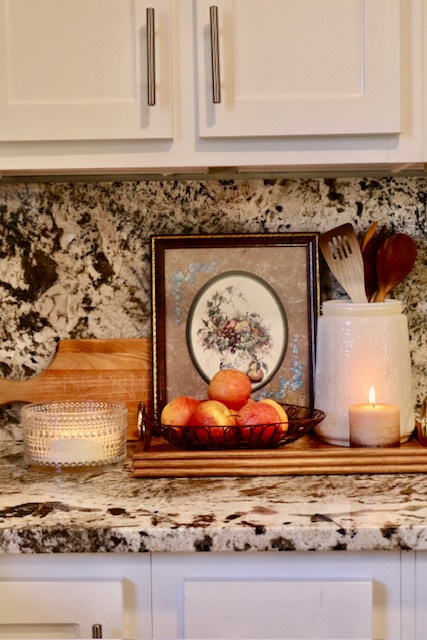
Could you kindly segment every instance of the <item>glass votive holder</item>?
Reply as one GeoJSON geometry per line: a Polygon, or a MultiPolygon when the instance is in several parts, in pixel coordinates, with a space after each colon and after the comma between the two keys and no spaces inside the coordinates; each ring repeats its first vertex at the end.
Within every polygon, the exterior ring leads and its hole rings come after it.
{"type": "Polygon", "coordinates": [[[106,402],[86,401],[66,402],[52,401],[35,403],[24,406],[21,411],[24,448],[24,459],[29,467],[50,470],[78,470],[109,465],[124,460],[126,455],[127,433],[127,406],[120,402],[106,402]]]}

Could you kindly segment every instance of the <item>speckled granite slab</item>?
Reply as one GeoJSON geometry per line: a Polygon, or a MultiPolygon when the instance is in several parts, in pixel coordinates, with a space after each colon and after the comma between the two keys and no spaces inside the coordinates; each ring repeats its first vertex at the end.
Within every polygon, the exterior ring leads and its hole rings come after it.
{"type": "MultiPolygon", "coordinates": [[[[414,271],[395,291],[408,317],[413,368],[414,402],[419,405],[427,390],[427,180],[422,177],[389,177],[381,179],[370,178],[246,180],[173,180],[140,182],[0,184],[0,375],[16,379],[42,372],[52,358],[57,340],[63,338],[117,338],[150,337],[150,268],[149,239],[151,234],[187,234],[325,231],[345,222],[352,222],[360,237],[375,219],[392,230],[408,232],[417,242],[418,258],[414,271]]],[[[16,412],[0,410],[0,437],[20,437],[16,412]]],[[[322,259],[321,266],[322,298],[339,297],[343,294],[322,259]]]]}
{"type": "Polygon", "coordinates": [[[21,444],[9,443],[0,446],[0,553],[127,552],[163,552],[292,551],[427,549],[427,475],[417,475],[298,476],[257,478],[132,479],[129,462],[106,471],[55,474],[30,471],[24,467],[21,444]]]}
{"type": "MultiPolygon", "coordinates": [[[[21,380],[45,369],[60,338],[105,338],[150,337],[150,276],[149,237],[153,234],[324,231],[350,220],[360,236],[375,219],[394,230],[406,232],[416,240],[419,256],[413,273],[395,292],[408,316],[414,384],[414,402],[418,404],[427,392],[427,178],[391,177],[382,179],[364,178],[260,180],[228,180],[98,183],[0,184],[0,376],[21,380]]],[[[257,478],[133,479],[129,465],[102,472],[49,475],[30,471],[24,468],[21,449],[18,407],[6,407],[0,413],[0,487],[0,553],[208,551],[427,549],[427,477],[423,475],[300,476],[257,478]]],[[[340,297],[343,293],[321,262],[322,298],[340,297]]]]}

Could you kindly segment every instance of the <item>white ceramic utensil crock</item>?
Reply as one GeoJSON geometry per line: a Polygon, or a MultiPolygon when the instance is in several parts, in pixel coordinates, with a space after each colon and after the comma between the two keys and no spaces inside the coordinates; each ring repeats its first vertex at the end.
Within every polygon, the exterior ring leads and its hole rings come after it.
{"type": "Polygon", "coordinates": [[[316,433],[324,442],[341,446],[349,446],[349,408],[351,404],[369,402],[369,389],[374,385],[377,402],[400,405],[400,425],[401,443],[405,442],[414,430],[415,422],[407,317],[402,313],[401,301],[387,300],[381,303],[354,303],[344,300],[336,300],[323,303],[317,331],[317,350],[315,380],[315,406],[326,413],[326,417],[316,428],[316,433]]]}

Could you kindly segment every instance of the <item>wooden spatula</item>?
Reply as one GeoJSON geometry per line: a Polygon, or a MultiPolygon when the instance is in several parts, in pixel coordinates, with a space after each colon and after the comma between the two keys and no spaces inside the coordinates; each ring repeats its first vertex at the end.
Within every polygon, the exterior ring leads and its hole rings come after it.
{"type": "Polygon", "coordinates": [[[368,302],[365,291],[363,259],[359,243],[353,227],[350,223],[346,223],[327,232],[319,235],[319,246],[331,271],[335,277],[342,286],[354,303],[364,303],[368,302]]]}
{"type": "Polygon", "coordinates": [[[104,401],[122,401],[128,406],[128,439],[138,439],[137,422],[138,405],[142,401],[147,406],[151,406],[151,342],[147,339],[101,339],[63,340],[59,342],[55,355],[46,370],[28,379],[18,381],[5,379],[0,379],[0,405],[22,402],[34,402],[54,400],[62,401],[66,400],[73,401],[89,399],[104,401]]]}

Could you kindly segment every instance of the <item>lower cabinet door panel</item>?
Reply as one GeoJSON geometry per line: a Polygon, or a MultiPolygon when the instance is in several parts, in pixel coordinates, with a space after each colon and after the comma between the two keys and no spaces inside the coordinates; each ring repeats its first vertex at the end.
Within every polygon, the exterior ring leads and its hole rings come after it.
{"type": "Polygon", "coordinates": [[[151,562],[150,553],[133,553],[116,551],[112,553],[97,552],[93,553],[34,553],[0,554],[0,639],[17,640],[24,638],[92,638],[92,625],[102,625],[103,638],[129,640],[152,639],[151,562]]]}
{"type": "Polygon", "coordinates": [[[277,580],[261,581],[209,581],[187,580],[184,587],[184,629],[186,638],[223,638],[225,629],[228,638],[264,638],[316,640],[323,638],[330,640],[359,640],[372,638],[373,581],[281,581],[277,580]]]}
{"type": "Polygon", "coordinates": [[[402,607],[409,614],[413,607],[411,594],[401,592],[401,552],[328,552],[184,553],[152,554],[152,569],[153,639],[158,640],[195,639],[236,640],[408,640],[415,640],[411,635],[402,635],[402,607]]]}
{"type": "Polygon", "coordinates": [[[123,586],[121,580],[104,581],[48,580],[23,581],[19,580],[0,581],[0,638],[47,638],[92,638],[92,625],[101,624],[103,637],[114,638],[122,638],[123,616],[123,586]]]}

